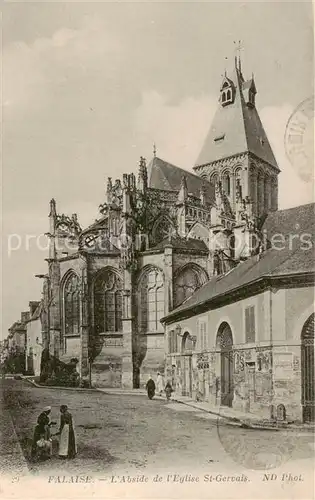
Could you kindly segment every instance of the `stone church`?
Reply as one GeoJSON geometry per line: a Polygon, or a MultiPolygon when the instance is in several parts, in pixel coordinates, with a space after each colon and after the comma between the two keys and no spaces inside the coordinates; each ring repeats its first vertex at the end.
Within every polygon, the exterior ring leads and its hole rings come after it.
{"type": "MultiPolygon", "coordinates": [[[[154,154],[150,162],[141,157],[137,174],[126,173],[121,180],[108,178],[103,200],[99,208],[99,218],[89,227],[81,229],[76,214],[70,216],[59,214],[54,199],[50,203],[50,213],[48,273],[44,283],[44,313],[43,329],[44,345],[63,362],[75,357],[79,360],[79,372],[82,379],[91,375],[93,384],[102,387],[139,387],[159,371],[173,377],[173,383],[182,394],[198,393],[200,398],[215,397],[215,382],[206,383],[208,389],[199,390],[194,380],[193,365],[209,366],[209,361],[197,361],[192,353],[196,349],[197,323],[185,330],[184,325],[172,324],[182,318],[180,310],[193,319],[199,308],[186,310],[185,305],[200,293],[206,293],[202,300],[212,297],[221,278],[230,276],[253,259],[259,259],[266,251],[268,242],[263,240],[264,226],[270,215],[278,210],[278,176],[280,171],[256,108],[256,87],[253,75],[248,81],[243,76],[240,60],[235,59],[234,71],[225,74],[218,92],[218,107],[205,142],[192,173],[171,164],[154,154]],[[177,338],[183,340],[185,332],[187,344],[177,348],[177,338]]],[[[210,345],[210,329],[205,325],[202,352],[210,345]]],[[[248,315],[247,322],[254,322],[253,317],[248,315]]]]}

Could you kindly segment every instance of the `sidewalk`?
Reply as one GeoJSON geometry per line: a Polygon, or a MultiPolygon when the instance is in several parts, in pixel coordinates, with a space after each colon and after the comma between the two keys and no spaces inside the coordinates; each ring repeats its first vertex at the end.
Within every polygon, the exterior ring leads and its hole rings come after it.
{"type": "MultiPolygon", "coordinates": [[[[251,413],[241,412],[235,409],[229,407],[212,405],[208,402],[198,402],[187,396],[172,395],[171,401],[183,404],[204,412],[210,413],[218,416],[218,422],[221,417],[228,424],[246,428],[277,431],[282,430],[297,430],[309,432],[314,432],[314,424],[301,424],[275,423],[271,421],[262,419],[261,417],[251,413]]],[[[145,389],[98,388],[90,389],[86,389],[67,387],[40,386],[33,381],[25,378],[29,382],[36,387],[42,388],[59,389],[94,392],[96,391],[111,395],[135,395],[148,397],[145,389]]],[[[161,396],[155,394],[155,399],[166,400],[165,395],[161,396]]]]}
{"type": "MultiPolygon", "coordinates": [[[[246,427],[254,429],[271,430],[275,431],[288,429],[314,432],[314,425],[303,424],[299,425],[295,424],[279,423],[274,423],[270,421],[261,419],[263,418],[252,413],[242,412],[229,407],[212,405],[208,402],[198,402],[187,396],[172,395],[171,401],[183,404],[204,412],[210,413],[218,416],[218,421],[221,418],[231,425],[236,425],[242,427],[246,427]]],[[[145,389],[140,389],[126,390],[118,388],[107,388],[103,389],[99,388],[97,390],[106,394],[127,395],[141,395],[146,396],[147,394],[145,389]]],[[[155,395],[155,399],[160,399],[165,400],[165,396],[161,396],[155,395]]]]}

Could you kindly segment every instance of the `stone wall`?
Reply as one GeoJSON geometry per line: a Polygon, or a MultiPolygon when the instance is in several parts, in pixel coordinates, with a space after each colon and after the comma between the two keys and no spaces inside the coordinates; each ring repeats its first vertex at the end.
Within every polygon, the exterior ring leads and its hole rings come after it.
{"type": "Polygon", "coordinates": [[[165,364],[164,341],[164,334],[149,334],[145,335],[139,335],[138,342],[138,352],[141,353],[140,376],[140,388],[146,383],[148,379],[148,375],[151,375],[155,380],[158,372],[164,374],[165,364]]]}
{"type": "Polygon", "coordinates": [[[80,336],[68,336],[64,338],[65,347],[64,351],[60,356],[60,360],[65,363],[67,363],[73,358],[77,358],[79,361],[80,355],[80,351],[81,341],[80,336]]]}
{"type": "Polygon", "coordinates": [[[276,412],[278,405],[284,405],[288,421],[289,420],[295,420],[302,421],[301,390],[301,347],[296,345],[290,345],[286,346],[275,346],[273,350],[273,379],[274,393],[273,404],[276,412]]]}
{"type": "Polygon", "coordinates": [[[117,335],[113,336],[106,336],[101,339],[103,344],[100,352],[93,361],[91,371],[92,385],[96,387],[121,387],[122,367],[123,344],[122,337],[117,335]]]}
{"type": "Polygon", "coordinates": [[[285,303],[285,322],[286,338],[295,342],[300,343],[302,329],[305,322],[311,314],[311,313],[315,311],[315,291],[314,287],[302,287],[300,288],[290,288],[285,290],[285,294],[286,298],[285,303]]]}

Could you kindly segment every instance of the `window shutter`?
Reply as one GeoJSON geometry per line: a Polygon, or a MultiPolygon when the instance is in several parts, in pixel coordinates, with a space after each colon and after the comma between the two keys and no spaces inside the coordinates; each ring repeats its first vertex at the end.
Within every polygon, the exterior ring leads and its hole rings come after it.
{"type": "Polygon", "coordinates": [[[206,350],[208,346],[207,331],[207,326],[206,322],[200,322],[199,325],[199,336],[198,340],[199,344],[199,349],[202,350],[206,350]]]}
{"type": "Polygon", "coordinates": [[[255,341],[255,310],[254,306],[250,306],[245,309],[245,331],[246,343],[256,342],[255,341]]]}
{"type": "Polygon", "coordinates": [[[172,343],[173,335],[173,331],[171,331],[169,332],[168,343],[168,352],[170,353],[174,352],[172,350],[172,343]]]}

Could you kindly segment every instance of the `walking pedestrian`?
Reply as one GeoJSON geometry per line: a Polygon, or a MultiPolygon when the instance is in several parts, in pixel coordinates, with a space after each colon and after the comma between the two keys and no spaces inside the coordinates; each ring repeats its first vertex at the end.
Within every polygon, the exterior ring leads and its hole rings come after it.
{"type": "Polygon", "coordinates": [[[171,394],[173,391],[170,381],[167,381],[167,383],[165,387],[166,398],[168,402],[170,400],[171,394]]]}
{"type": "Polygon", "coordinates": [[[162,395],[164,386],[163,379],[163,378],[159,371],[157,375],[157,381],[156,385],[157,389],[157,393],[161,396],[162,395]]]}
{"type": "Polygon", "coordinates": [[[149,375],[149,378],[146,384],[146,386],[148,397],[150,400],[154,397],[155,393],[155,387],[156,389],[155,383],[151,377],[151,375],[149,375]]]}
{"type": "Polygon", "coordinates": [[[60,410],[61,415],[60,420],[60,427],[59,432],[60,436],[59,447],[59,454],[58,452],[60,458],[74,458],[77,452],[75,429],[73,419],[71,414],[68,410],[67,405],[61,405],[60,410]]]}

